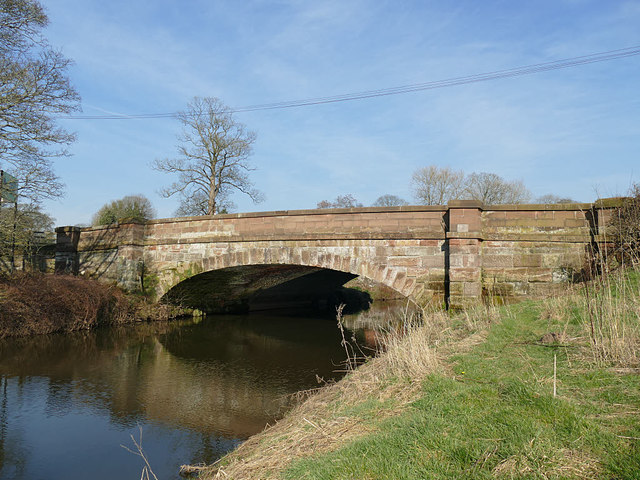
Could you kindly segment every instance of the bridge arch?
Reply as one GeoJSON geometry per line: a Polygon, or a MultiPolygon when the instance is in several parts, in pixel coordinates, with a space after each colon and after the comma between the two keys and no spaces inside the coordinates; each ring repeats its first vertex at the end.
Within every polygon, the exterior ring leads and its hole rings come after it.
{"type": "Polygon", "coordinates": [[[406,278],[406,268],[390,266],[382,257],[377,258],[375,249],[351,246],[331,246],[303,245],[298,241],[291,245],[255,245],[248,247],[241,245],[228,245],[224,248],[165,269],[158,269],[160,281],[155,295],[171,300],[194,299],[193,295],[199,296],[199,301],[210,302],[226,303],[245,300],[267,289],[303,278],[310,285],[314,285],[321,291],[323,281],[327,288],[337,288],[353,278],[358,277],[386,286],[407,297],[412,297],[415,281],[406,278]],[[216,285],[217,293],[212,292],[212,285],[216,285]],[[202,300],[205,292],[208,300],[202,300]]]}

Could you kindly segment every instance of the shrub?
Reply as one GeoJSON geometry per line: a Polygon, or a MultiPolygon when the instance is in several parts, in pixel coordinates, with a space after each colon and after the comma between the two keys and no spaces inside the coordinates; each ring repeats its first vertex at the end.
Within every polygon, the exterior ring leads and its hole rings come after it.
{"type": "Polygon", "coordinates": [[[111,202],[103,206],[94,216],[93,221],[93,225],[108,225],[113,223],[144,222],[154,217],[155,213],[150,201],[144,195],[130,195],[111,202]]]}

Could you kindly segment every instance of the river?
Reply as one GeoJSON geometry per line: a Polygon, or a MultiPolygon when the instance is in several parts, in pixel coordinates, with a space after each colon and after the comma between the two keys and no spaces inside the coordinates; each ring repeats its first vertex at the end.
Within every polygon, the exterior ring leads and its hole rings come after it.
{"type": "MultiPolygon", "coordinates": [[[[146,324],[76,333],[0,340],[0,480],[91,478],[95,480],[132,479],[140,478],[143,460],[123,447],[136,451],[131,436],[141,444],[155,474],[161,479],[177,479],[180,464],[211,463],[281,416],[291,405],[291,393],[317,387],[320,379],[327,381],[341,377],[346,355],[335,319],[254,313],[249,315],[210,316],[203,319],[156,324],[146,324]]],[[[368,322],[352,315],[345,322],[353,330],[346,333],[349,339],[354,332],[362,345],[372,338],[368,322]]],[[[379,316],[375,308],[366,314],[369,319],[379,316]]]]}

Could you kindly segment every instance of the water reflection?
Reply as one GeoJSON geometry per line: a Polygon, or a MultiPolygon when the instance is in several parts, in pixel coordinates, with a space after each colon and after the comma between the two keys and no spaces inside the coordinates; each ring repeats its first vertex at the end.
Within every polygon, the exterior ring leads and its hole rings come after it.
{"type": "Polygon", "coordinates": [[[120,448],[142,426],[144,434],[143,445],[159,478],[175,478],[180,463],[211,462],[280,416],[289,405],[291,393],[317,386],[317,378],[335,379],[346,356],[340,344],[341,337],[334,320],[260,315],[246,316],[215,316],[199,322],[180,322],[20,339],[0,340],[0,479],[66,478],[82,476],[90,470],[92,478],[137,478],[141,465],[139,459],[120,448]]]}

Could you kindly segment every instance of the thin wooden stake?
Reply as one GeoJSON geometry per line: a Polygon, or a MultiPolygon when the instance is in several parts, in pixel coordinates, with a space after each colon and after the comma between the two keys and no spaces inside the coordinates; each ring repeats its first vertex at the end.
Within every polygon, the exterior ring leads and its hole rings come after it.
{"type": "Polygon", "coordinates": [[[556,383],[557,377],[557,355],[558,354],[554,353],[554,364],[553,383],[553,397],[556,397],[557,391],[556,383]]]}

